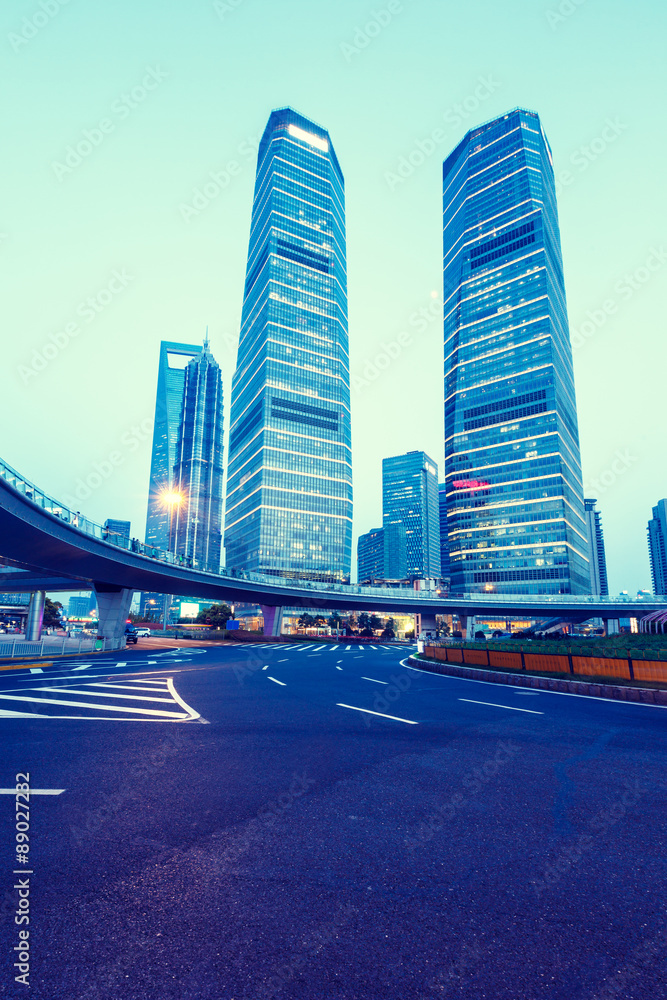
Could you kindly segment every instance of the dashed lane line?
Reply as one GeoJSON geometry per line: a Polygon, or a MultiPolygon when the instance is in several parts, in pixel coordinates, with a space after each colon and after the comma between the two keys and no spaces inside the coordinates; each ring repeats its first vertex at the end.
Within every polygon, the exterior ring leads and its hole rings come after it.
{"type": "Polygon", "coordinates": [[[363,676],[359,679],[363,679],[369,681],[373,683],[384,685],[388,685],[390,683],[383,681],[379,680],[368,677],[363,676]]]}
{"type": "Polygon", "coordinates": [[[281,686],[287,686],[285,683],[269,675],[267,675],[267,679],[268,679],[281,686]]]}

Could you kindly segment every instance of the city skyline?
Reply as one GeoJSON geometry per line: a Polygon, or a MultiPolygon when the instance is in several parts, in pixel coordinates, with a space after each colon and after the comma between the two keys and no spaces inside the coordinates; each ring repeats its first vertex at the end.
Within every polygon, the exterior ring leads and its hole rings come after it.
{"type": "MultiPolygon", "coordinates": [[[[613,28],[588,6],[553,26],[541,10],[527,17],[517,4],[507,17],[485,4],[491,30],[479,47],[471,13],[403,10],[363,51],[343,51],[366,14],[358,6],[342,3],[324,35],[330,48],[313,45],[318,22],[286,27],[270,9],[256,46],[252,80],[235,55],[249,25],[250,4],[233,11],[223,22],[211,11],[215,52],[246,87],[221,111],[215,96],[215,74],[182,54],[187,20],[155,39],[149,15],[122,4],[111,23],[98,11],[89,22],[72,6],[13,53],[22,96],[10,113],[12,201],[0,225],[8,270],[8,324],[19,333],[7,347],[8,384],[2,415],[30,414],[8,441],[6,460],[64,500],[70,493],[89,516],[101,522],[110,515],[142,522],[150,441],[155,349],[160,338],[178,341],[211,320],[211,341],[229,387],[236,345],[254,159],[268,109],[290,103],[332,130],[348,181],[353,439],[356,484],[354,537],[379,523],[380,458],[387,454],[422,448],[441,465],[439,446],[442,331],[440,322],[438,194],[441,161],[469,129],[519,103],[539,110],[554,150],[578,390],[586,494],[596,496],[604,519],[611,593],[650,585],[644,529],[655,497],[664,496],[663,472],[651,457],[660,451],[650,402],[658,375],[644,360],[659,351],[659,304],[665,276],[660,257],[661,207],[652,200],[664,138],[650,128],[659,59],[641,58],[631,79],[618,71],[615,48],[628,60],[639,44],[634,20],[619,7],[613,28]],[[59,177],[54,169],[120,99],[126,109],[92,153],[59,177]],[[439,27],[451,37],[476,39],[444,65],[427,67],[439,27]],[[84,92],[66,83],[61,66],[76,63],[82,52],[97,65],[84,92]],[[111,65],[94,41],[102,34],[111,38],[130,23],[132,39],[111,65]],[[388,103],[378,82],[391,89],[396,56],[412,44],[403,85],[388,103]],[[52,81],[25,142],[26,105],[45,76],[52,81]],[[196,83],[202,110],[186,124],[187,78],[196,83]],[[298,50],[312,70],[303,86],[303,61],[293,71],[283,56],[298,50]],[[44,440],[44,427],[56,420],[60,445],[55,450],[44,440]],[[627,207],[627,179],[634,171],[643,177],[627,207]],[[121,457],[111,476],[97,474],[113,453],[121,457]],[[354,112],[361,101],[367,105],[363,126],[354,112]],[[565,51],[570,54],[567,78],[559,67],[565,51]],[[606,46],[591,44],[604,25],[606,46]],[[409,420],[398,413],[397,399],[409,407],[409,420]],[[166,140],[178,121],[178,144],[166,140]],[[571,100],[577,90],[588,94],[586,103],[571,100]],[[279,38],[280,62],[270,53],[279,38]],[[96,474],[102,485],[84,485],[96,474]],[[501,59],[498,38],[508,43],[501,59]],[[203,118],[219,127],[201,129],[203,118]]],[[[11,2],[4,11],[7,34],[19,26],[25,10],[11,2]]],[[[655,21],[665,16],[654,4],[640,9],[655,21]]]]}

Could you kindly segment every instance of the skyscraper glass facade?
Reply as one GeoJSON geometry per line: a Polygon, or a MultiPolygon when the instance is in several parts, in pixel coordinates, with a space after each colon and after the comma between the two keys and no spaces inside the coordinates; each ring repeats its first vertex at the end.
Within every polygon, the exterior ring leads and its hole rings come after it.
{"type": "Polygon", "coordinates": [[[415,451],[406,454],[383,459],[382,468],[383,496],[383,527],[393,524],[403,524],[406,532],[406,574],[408,579],[434,578],[439,579],[441,574],[440,551],[440,536],[437,464],[423,452],[415,451]]]}
{"type": "Polygon", "coordinates": [[[537,113],[518,109],[469,132],[443,165],[444,222],[445,483],[452,592],[557,593],[588,593],[590,582],[574,383],[551,152],[537,113]]]}
{"type": "Polygon", "coordinates": [[[667,595],[667,500],[662,498],[652,510],[652,518],[648,525],[648,536],[649,554],[654,595],[667,595]]]}
{"type": "Polygon", "coordinates": [[[352,491],[344,187],[343,177],[327,131],[287,107],[271,114],[259,148],[237,364],[232,386],[225,538],[227,566],[283,576],[330,581],[349,581],[352,537],[352,491]]]}
{"type": "Polygon", "coordinates": [[[172,490],[173,469],[176,459],[178,439],[182,412],[185,377],[185,370],[190,361],[201,354],[201,346],[162,341],[160,350],[150,476],[146,532],[146,543],[167,550],[169,546],[170,512],[164,501],[164,494],[172,490]]]}
{"type": "Polygon", "coordinates": [[[182,498],[175,508],[173,551],[191,561],[196,566],[217,573],[220,568],[222,543],[223,490],[223,392],[220,368],[211,355],[207,342],[198,357],[190,361],[185,370],[182,410],[173,476],[174,492],[182,498]]]}
{"type": "Polygon", "coordinates": [[[590,593],[599,596],[608,596],[609,592],[608,585],[605,550],[601,514],[596,509],[597,499],[584,499],[588,538],[588,552],[591,586],[590,593]]]}

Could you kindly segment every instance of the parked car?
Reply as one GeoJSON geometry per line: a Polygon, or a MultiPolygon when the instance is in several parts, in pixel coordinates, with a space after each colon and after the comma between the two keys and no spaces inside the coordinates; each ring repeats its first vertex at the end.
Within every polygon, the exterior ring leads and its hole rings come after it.
{"type": "Polygon", "coordinates": [[[138,640],[138,635],[136,630],[132,627],[128,627],[125,631],[126,644],[136,644],[138,640]]]}
{"type": "Polygon", "coordinates": [[[135,630],[138,637],[150,637],[152,631],[148,628],[136,628],[135,630]]]}

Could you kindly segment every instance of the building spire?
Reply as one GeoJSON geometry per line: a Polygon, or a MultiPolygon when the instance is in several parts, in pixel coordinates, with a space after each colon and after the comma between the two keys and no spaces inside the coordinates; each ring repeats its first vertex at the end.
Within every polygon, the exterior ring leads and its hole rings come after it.
{"type": "Polygon", "coordinates": [[[204,341],[204,351],[207,353],[211,352],[210,351],[209,345],[208,324],[206,327],[206,331],[204,341]]]}

